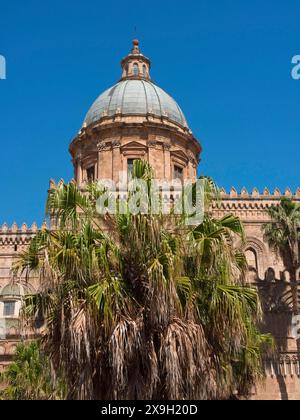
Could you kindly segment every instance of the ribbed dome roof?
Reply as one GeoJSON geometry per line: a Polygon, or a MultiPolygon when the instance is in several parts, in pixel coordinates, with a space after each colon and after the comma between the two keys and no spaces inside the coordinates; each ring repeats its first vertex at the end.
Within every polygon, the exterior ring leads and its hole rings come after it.
{"type": "Polygon", "coordinates": [[[163,90],[150,81],[141,79],[130,79],[121,81],[101,94],[94,103],[88,112],[83,125],[88,125],[100,120],[104,117],[120,114],[125,115],[144,115],[151,114],[161,118],[162,117],[168,118],[171,121],[184,127],[188,127],[186,120],[180,108],[174,99],[163,90]]]}

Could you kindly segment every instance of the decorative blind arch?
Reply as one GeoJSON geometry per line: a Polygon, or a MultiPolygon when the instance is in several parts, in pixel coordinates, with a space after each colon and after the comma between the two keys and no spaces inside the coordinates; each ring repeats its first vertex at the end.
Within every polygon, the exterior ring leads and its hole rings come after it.
{"type": "Polygon", "coordinates": [[[249,266],[253,266],[251,262],[255,264],[254,268],[256,269],[259,279],[263,280],[265,276],[265,272],[267,268],[266,257],[267,259],[267,251],[264,243],[258,239],[253,237],[248,237],[246,244],[244,248],[244,251],[246,255],[249,266]],[[248,257],[250,260],[249,262],[248,257]]]}

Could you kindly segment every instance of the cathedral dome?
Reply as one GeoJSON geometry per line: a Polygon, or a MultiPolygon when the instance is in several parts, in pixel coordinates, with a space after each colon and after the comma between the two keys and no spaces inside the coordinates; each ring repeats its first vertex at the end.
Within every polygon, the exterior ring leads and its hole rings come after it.
{"type": "Polygon", "coordinates": [[[163,90],[150,81],[141,79],[130,79],[121,81],[101,94],[94,103],[88,112],[85,119],[85,125],[89,125],[98,121],[105,117],[111,117],[118,114],[125,115],[145,115],[149,114],[154,116],[167,118],[171,121],[184,127],[187,127],[187,122],[180,108],[174,99],[163,90]]]}
{"type": "Polygon", "coordinates": [[[124,58],[121,63],[123,71],[121,80],[117,84],[103,92],[96,100],[88,112],[84,122],[84,127],[99,121],[106,117],[113,117],[117,115],[128,116],[152,116],[165,119],[182,127],[188,129],[186,120],[180,108],[174,99],[163,90],[152,82],[150,76],[150,68],[151,64],[149,59],[140,53],[138,40],[134,40],[132,52],[124,58]]]}
{"type": "Polygon", "coordinates": [[[168,94],[154,83],[150,76],[151,61],[140,52],[139,41],[135,39],[131,51],[121,61],[122,72],[119,81],[100,95],[95,101],[86,115],[83,125],[71,143],[69,149],[73,159],[75,180],[80,187],[84,187],[88,182],[106,179],[112,180],[117,183],[123,180],[127,181],[135,160],[145,160],[149,162],[157,179],[165,179],[171,181],[176,178],[192,180],[196,179],[197,171],[197,165],[200,160],[201,146],[189,128],[183,113],[175,100],[168,94]]]}

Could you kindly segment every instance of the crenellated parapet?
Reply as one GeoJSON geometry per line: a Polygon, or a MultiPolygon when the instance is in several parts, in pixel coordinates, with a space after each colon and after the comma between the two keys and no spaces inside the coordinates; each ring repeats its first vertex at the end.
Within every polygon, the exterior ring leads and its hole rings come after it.
{"type": "Polygon", "coordinates": [[[283,193],[279,188],[275,188],[274,192],[272,194],[268,188],[266,188],[261,192],[255,187],[249,192],[244,186],[239,193],[233,186],[228,193],[224,188],[220,188],[220,195],[222,199],[247,199],[251,200],[255,199],[268,200],[279,200],[285,197],[291,198],[296,200],[300,200],[300,188],[297,189],[294,194],[288,186],[283,193]]]}
{"type": "Polygon", "coordinates": [[[261,193],[255,186],[250,193],[244,186],[239,193],[233,186],[230,190],[228,193],[224,188],[220,188],[220,195],[222,199],[235,199],[233,198],[242,199],[249,199],[254,200],[252,199],[271,200],[279,200],[285,197],[291,198],[296,200],[300,200],[300,188],[298,188],[294,194],[288,186],[282,193],[279,188],[275,188],[272,194],[269,189],[265,188],[261,193]]]}
{"type": "Polygon", "coordinates": [[[31,239],[39,230],[48,228],[46,221],[40,227],[34,222],[30,227],[25,223],[19,226],[15,222],[10,226],[5,222],[0,228],[0,245],[9,245],[20,244],[25,245],[29,243],[31,239]]]}
{"type": "MultiPolygon", "coordinates": [[[[57,183],[54,179],[50,179],[49,183],[49,187],[48,191],[57,189],[60,185],[65,184],[65,182],[63,178],[61,178],[57,183]]],[[[69,182],[75,182],[75,180],[73,179],[69,182]]]]}
{"type": "Polygon", "coordinates": [[[270,358],[264,358],[263,360],[264,370],[267,376],[274,377],[293,377],[299,380],[300,378],[300,361],[297,352],[286,352],[281,354],[275,358],[276,357],[270,358]]]}
{"type": "Polygon", "coordinates": [[[281,191],[276,187],[272,194],[268,188],[266,188],[260,192],[257,188],[253,188],[253,190],[249,192],[246,188],[243,188],[238,192],[233,186],[228,193],[224,188],[220,188],[220,200],[213,203],[212,207],[213,215],[216,217],[221,217],[226,213],[230,213],[239,217],[246,222],[264,222],[268,220],[268,215],[266,211],[272,206],[278,204],[282,198],[287,197],[300,202],[300,188],[298,188],[294,194],[290,188],[286,188],[284,192],[281,191]]]}

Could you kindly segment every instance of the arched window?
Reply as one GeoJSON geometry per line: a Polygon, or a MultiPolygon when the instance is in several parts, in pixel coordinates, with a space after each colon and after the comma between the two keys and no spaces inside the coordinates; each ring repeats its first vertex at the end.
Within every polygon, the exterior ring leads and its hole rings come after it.
{"type": "Polygon", "coordinates": [[[182,181],[183,179],[183,168],[175,165],[174,168],[174,174],[173,172],[174,179],[178,179],[182,181]]]}
{"type": "Polygon", "coordinates": [[[134,160],[136,159],[127,159],[127,172],[128,180],[131,180],[133,171],[134,160]]]}
{"type": "Polygon", "coordinates": [[[92,166],[86,169],[87,177],[88,182],[93,182],[95,179],[95,168],[96,167],[92,166]]]}
{"type": "Polygon", "coordinates": [[[257,255],[256,251],[252,248],[251,247],[247,249],[246,248],[245,254],[248,266],[247,281],[250,283],[256,283],[258,279],[258,268],[257,255]]]}
{"type": "Polygon", "coordinates": [[[143,76],[146,77],[147,75],[147,70],[146,65],[143,65],[143,76]]]}
{"type": "Polygon", "coordinates": [[[133,72],[134,76],[138,76],[139,72],[138,64],[136,63],[134,63],[133,66],[133,72]]]}
{"type": "Polygon", "coordinates": [[[275,271],[272,267],[269,267],[266,271],[265,276],[265,280],[268,282],[275,282],[276,278],[275,271]]]}
{"type": "Polygon", "coordinates": [[[253,268],[256,270],[258,270],[257,256],[256,251],[252,248],[248,248],[245,252],[245,254],[249,268],[253,268]]]}

